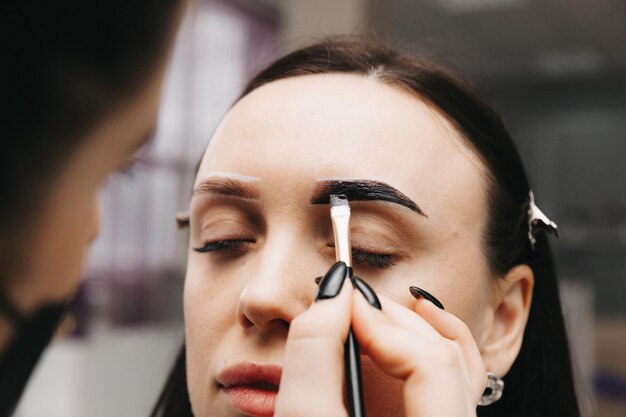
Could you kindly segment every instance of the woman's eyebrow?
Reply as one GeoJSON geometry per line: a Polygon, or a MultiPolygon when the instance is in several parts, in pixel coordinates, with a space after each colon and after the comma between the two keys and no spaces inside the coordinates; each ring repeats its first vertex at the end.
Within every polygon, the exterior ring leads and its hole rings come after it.
{"type": "Polygon", "coordinates": [[[331,194],[344,194],[349,200],[362,201],[386,201],[398,204],[407,208],[427,218],[428,217],[417,204],[403,193],[390,185],[380,181],[361,179],[355,180],[326,180],[319,182],[315,190],[311,199],[311,204],[329,204],[329,199],[331,194]]]}
{"type": "Polygon", "coordinates": [[[201,181],[194,187],[192,197],[204,194],[218,194],[246,199],[259,199],[260,194],[258,184],[258,179],[254,177],[246,177],[239,175],[214,175],[201,181]]]}

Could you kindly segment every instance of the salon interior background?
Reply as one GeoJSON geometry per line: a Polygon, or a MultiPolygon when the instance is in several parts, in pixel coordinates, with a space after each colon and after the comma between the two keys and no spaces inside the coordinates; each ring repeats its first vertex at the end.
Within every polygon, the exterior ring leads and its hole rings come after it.
{"type": "Polygon", "coordinates": [[[586,394],[585,407],[604,417],[623,415],[626,409],[626,212],[626,0],[212,0],[197,0],[183,25],[169,72],[156,138],[141,154],[132,174],[111,179],[102,192],[103,229],[92,251],[66,336],[58,338],[45,357],[16,415],[22,417],[147,416],[182,337],[181,297],[187,236],[175,228],[174,213],[186,208],[195,166],[216,124],[253,72],[279,54],[316,38],[334,34],[373,33],[405,48],[429,53],[468,76],[501,110],[519,145],[532,178],[536,197],[544,211],[558,222],[562,237],[554,245],[564,286],[564,300],[583,390],[586,394]]]}

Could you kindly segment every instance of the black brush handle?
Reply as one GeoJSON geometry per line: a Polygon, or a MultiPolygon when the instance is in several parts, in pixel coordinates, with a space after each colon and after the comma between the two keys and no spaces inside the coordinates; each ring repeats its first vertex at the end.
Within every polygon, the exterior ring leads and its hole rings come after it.
{"type": "Polygon", "coordinates": [[[345,374],[347,397],[348,411],[350,417],[365,417],[364,401],[361,377],[360,350],[358,342],[354,336],[352,330],[350,330],[345,345],[344,352],[345,374]]]}
{"type": "MultiPolygon", "coordinates": [[[[351,328],[350,330],[344,346],[344,354],[345,374],[348,412],[350,417],[365,417],[364,399],[361,375],[360,348],[357,340],[351,328]]],[[[348,275],[354,288],[360,289],[360,279],[353,275],[353,270],[349,266],[348,275]]]]}

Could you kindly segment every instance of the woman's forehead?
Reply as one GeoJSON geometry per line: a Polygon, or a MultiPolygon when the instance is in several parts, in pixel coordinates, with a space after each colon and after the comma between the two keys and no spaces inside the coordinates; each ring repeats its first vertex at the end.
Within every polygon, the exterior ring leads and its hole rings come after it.
{"type": "Polygon", "coordinates": [[[483,192],[482,164],[446,118],[420,100],[417,96],[375,80],[355,75],[335,74],[324,74],[289,78],[267,84],[252,92],[233,107],[218,127],[201,165],[198,180],[217,172],[229,172],[258,178],[262,184],[295,184],[303,180],[308,184],[318,178],[351,178],[376,180],[392,184],[417,201],[422,201],[424,195],[454,195],[457,201],[470,200],[483,192]]]}

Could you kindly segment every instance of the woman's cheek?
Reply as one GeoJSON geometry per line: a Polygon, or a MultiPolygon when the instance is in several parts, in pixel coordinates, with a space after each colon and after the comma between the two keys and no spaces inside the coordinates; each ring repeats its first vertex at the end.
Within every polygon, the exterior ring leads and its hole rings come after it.
{"type": "Polygon", "coordinates": [[[212,359],[218,350],[227,330],[226,325],[228,321],[222,304],[223,297],[214,293],[213,287],[219,288],[211,283],[203,267],[190,261],[186,278],[184,293],[185,337],[187,361],[187,379],[190,398],[194,412],[199,416],[206,416],[210,415],[213,382],[210,377],[212,359]]]}
{"type": "Polygon", "coordinates": [[[403,385],[401,381],[390,376],[379,370],[373,362],[367,356],[361,355],[362,376],[364,388],[365,404],[368,416],[373,417],[401,417],[403,413],[402,389],[403,385]]]}

